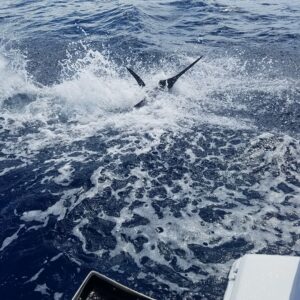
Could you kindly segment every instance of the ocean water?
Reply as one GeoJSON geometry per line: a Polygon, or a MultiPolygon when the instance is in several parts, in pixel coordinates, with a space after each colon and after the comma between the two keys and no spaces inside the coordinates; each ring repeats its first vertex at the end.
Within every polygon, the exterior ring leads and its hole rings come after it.
{"type": "Polygon", "coordinates": [[[211,0],[153,1],[2,0],[0,4],[0,282],[0,300],[37,299],[70,299],[89,271],[96,270],[117,281],[157,299],[222,299],[227,283],[227,275],[234,260],[247,253],[300,255],[300,2],[291,0],[259,1],[211,0]],[[150,92],[160,80],[174,75],[201,55],[205,56],[176,83],[171,91],[150,92]],[[146,82],[146,88],[140,88],[125,68],[132,67],[146,82]],[[132,107],[147,95],[149,103],[139,110],[132,107]]]}

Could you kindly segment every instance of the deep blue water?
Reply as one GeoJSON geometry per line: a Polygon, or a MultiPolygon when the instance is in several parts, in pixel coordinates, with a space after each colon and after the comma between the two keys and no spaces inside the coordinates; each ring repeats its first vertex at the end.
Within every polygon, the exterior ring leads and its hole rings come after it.
{"type": "Polygon", "coordinates": [[[35,299],[70,299],[88,272],[93,269],[157,299],[222,299],[227,283],[226,278],[233,261],[246,253],[300,255],[300,22],[300,4],[296,1],[232,1],[226,0],[204,1],[48,1],[2,0],[0,5],[0,300],[35,299]],[[201,55],[205,57],[181,78],[170,92],[149,93],[159,80],[172,76],[201,55]],[[125,68],[132,67],[146,82],[146,89],[140,88],[125,68]],[[148,95],[148,104],[139,110],[131,107],[148,95]]]}

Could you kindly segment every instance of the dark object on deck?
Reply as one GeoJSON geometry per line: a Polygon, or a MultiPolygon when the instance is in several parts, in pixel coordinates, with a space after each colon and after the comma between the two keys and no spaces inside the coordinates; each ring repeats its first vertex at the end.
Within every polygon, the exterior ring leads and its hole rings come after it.
{"type": "Polygon", "coordinates": [[[105,276],[97,272],[91,271],[86,278],[74,296],[72,300],[154,300],[154,299],[146,296],[128,288],[105,276]]]}

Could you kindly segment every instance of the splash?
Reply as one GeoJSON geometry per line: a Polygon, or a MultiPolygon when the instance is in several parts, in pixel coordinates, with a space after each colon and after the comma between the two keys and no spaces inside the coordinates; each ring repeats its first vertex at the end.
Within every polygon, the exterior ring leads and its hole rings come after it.
{"type": "MultiPolygon", "coordinates": [[[[162,291],[170,297],[177,295],[193,298],[213,279],[217,286],[221,286],[234,259],[247,252],[271,252],[283,254],[295,254],[299,243],[295,238],[297,230],[297,217],[293,211],[298,208],[297,198],[299,194],[299,142],[296,136],[288,135],[285,128],[268,126],[257,122],[270,111],[284,118],[287,110],[293,107],[293,117],[297,117],[297,98],[293,88],[294,78],[274,77],[274,62],[261,60],[268,66],[255,69],[253,61],[245,61],[240,56],[207,57],[178,81],[170,93],[160,92],[142,109],[131,108],[148,93],[147,89],[141,89],[126,71],[125,66],[114,61],[108,53],[103,53],[82,44],[75,52],[69,51],[65,60],[61,61],[61,75],[58,82],[50,86],[38,85],[26,70],[26,57],[23,64],[10,63],[14,56],[1,56],[0,67],[8,83],[1,85],[1,106],[0,131],[3,138],[0,162],[5,167],[0,173],[0,179],[13,184],[13,190],[6,183],[1,185],[1,193],[14,201],[7,209],[14,211],[4,216],[4,224],[10,224],[12,215],[17,226],[13,231],[6,225],[0,252],[6,253],[11,246],[34,233],[43,234],[57,252],[49,261],[38,266],[26,280],[30,284],[37,284],[38,291],[52,293],[51,288],[39,288],[46,282],[41,279],[50,267],[66,255],[68,263],[75,263],[79,273],[84,268],[95,268],[117,279],[132,281],[130,274],[137,274],[133,281],[158,296],[162,291]]],[[[170,77],[194,60],[193,56],[179,55],[175,58],[161,60],[161,66],[149,63],[143,68],[139,68],[142,62],[130,62],[152,89],[160,79],[170,77]]]]}

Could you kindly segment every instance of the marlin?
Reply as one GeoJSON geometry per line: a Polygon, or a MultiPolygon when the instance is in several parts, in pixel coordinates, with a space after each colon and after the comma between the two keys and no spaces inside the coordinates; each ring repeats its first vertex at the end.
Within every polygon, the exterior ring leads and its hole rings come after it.
{"type": "MultiPolygon", "coordinates": [[[[192,63],[187,67],[176,75],[170,78],[161,80],[158,83],[158,87],[153,90],[156,91],[157,89],[164,90],[166,89],[171,90],[174,85],[179,78],[186,72],[196,64],[199,60],[203,58],[203,56],[201,56],[192,63]]],[[[140,87],[145,87],[146,85],[142,79],[130,68],[126,67],[129,72],[134,78],[140,87]]],[[[140,108],[144,106],[147,102],[147,101],[146,97],[136,104],[135,103],[134,108],[140,108]]]]}

